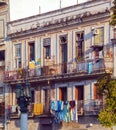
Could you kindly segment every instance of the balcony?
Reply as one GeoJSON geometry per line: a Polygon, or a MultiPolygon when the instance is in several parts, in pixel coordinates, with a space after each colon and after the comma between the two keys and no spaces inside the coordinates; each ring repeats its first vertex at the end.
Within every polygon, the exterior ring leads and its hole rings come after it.
{"type": "Polygon", "coordinates": [[[77,102],[77,107],[78,115],[81,115],[79,116],[84,115],[98,115],[101,109],[105,108],[104,107],[103,101],[100,99],[94,99],[96,100],[92,99],[90,100],[81,100],[77,102]]]}
{"type": "Polygon", "coordinates": [[[21,80],[23,81],[25,78],[31,80],[41,81],[47,80],[49,80],[45,78],[50,78],[55,81],[56,80],[61,79],[72,78],[82,77],[80,78],[84,77],[84,78],[88,76],[94,75],[94,76],[105,73],[106,70],[112,72],[113,67],[113,63],[109,61],[109,63],[107,60],[107,64],[105,63],[104,63],[103,59],[100,59],[100,60],[96,62],[96,60],[89,61],[77,62],[79,63],[75,62],[62,64],[55,64],[48,66],[39,67],[35,67],[35,69],[23,69],[11,71],[6,71],[4,74],[4,81],[7,82],[15,82],[21,80]],[[110,67],[109,65],[110,63],[110,67]]]}
{"type": "MultiPolygon", "coordinates": [[[[43,104],[41,103],[32,103],[28,105],[28,117],[32,118],[32,117],[36,116],[40,116],[46,114],[44,112],[46,108],[45,106],[43,110],[43,104]]],[[[12,106],[8,106],[8,114],[10,119],[20,118],[20,115],[21,113],[18,105],[10,105],[12,106]]]]}
{"type": "MultiPolygon", "coordinates": [[[[102,100],[100,99],[92,99],[88,100],[78,100],[77,103],[77,107],[76,105],[78,116],[87,115],[98,115],[101,109],[102,110],[104,107],[104,105],[102,100]]],[[[48,110],[47,110],[46,109],[45,105],[44,107],[42,103],[31,103],[28,107],[28,116],[29,118],[40,117],[47,115],[50,115],[51,115],[50,110],[50,106],[48,110]],[[47,111],[49,112],[46,114],[46,111],[47,111]]],[[[8,114],[10,119],[20,118],[20,114],[21,114],[19,110],[15,109],[18,107],[15,105],[11,106],[8,107],[9,114],[8,114]]]]}

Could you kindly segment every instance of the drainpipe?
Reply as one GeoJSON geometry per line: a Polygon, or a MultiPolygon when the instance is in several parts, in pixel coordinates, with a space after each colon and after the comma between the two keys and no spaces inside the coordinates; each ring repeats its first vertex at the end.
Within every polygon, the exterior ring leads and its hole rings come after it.
{"type": "Polygon", "coordinates": [[[8,118],[7,120],[8,112],[7,108],[8,110],[7,105],[7,94],[6,96],[7,90],[7,86],[9,85],[5,84],[4,85],[4,96],[5,108],[5,114],[4,121],[5,119],[4,126],[4,130],[8,130],[8,118]]]}

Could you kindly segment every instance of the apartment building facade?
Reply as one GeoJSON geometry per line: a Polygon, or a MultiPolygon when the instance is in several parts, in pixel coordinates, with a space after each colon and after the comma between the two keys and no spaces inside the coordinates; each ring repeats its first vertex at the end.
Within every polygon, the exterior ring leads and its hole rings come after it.
{"type": "MultiPolygon", "coordinates": [[[[29,115],[28,124],[29,130],[33,129],[43,129],[45,130],[44,126],[46,125],[54,130],[56,128],[54,124],[55,124],[51,117],[48,122],[48,117],[51,116],[51,108],[50,103],[53,101],[61,101],[64,103],[74,101],[76,106],[75,121],[70,120],[69,123],[72,122],[76,125],[81,126],[82,124],[82,128],[87,128],[88,123],[93,123],[93,128],[89,129],[97,129],[101,128],[105,130],[107,128],[102,128],[99,124],[97,120],[97,116],[100,110],[104,107],[103,98],[97,94],[97,87],[96,83],[98,78],[107,72],[112,74],[115,77],[115,47],[112,41],[114,41],[114,29],[109,25],[110,19],[110,9],[112,4],[112,0],[94,0],[64,8],[46,13],[40,14],[30,17],[8,22],[8,36],[10,40],[7,41],[6,48],[7,55],[6,56],[6,66],[4,76],[4,82],[6,86],[8,93],[6,104],[6,108],[7,122],[6,126],[8,130],[13,129],[17,130],[20,129],[19,123],[20,115],[14,109],[17,105],[16,95],[15,93],[16,89],[16,85],[20,83],[23,87],[25,85],[25,81],[31,82],[31,100],[32,102],[29,107],[29,115]],[[42,105],[42,111],[40,112],[39,110],[42,105]]],[[[62,125],[58,122],[66,122],[63,120],[57,119],[59,121],[55,123],[60,125],[62,128],[66,127],[62,125]]]]}
{"type": "Polygon", "coordinates": [[[8,5],[8,0],[0,0],[0,129],[3,129],[4,128],[5,116],[5,96],[6,98],[5,89],[4,78],[3,78],[4,76],[3,75],[5,71],[5,58],[6,48],[5,44],[6,46],[7,36],[7,23],[9,19],[9,14],[8,10],[9,11],[8,7],[9,3],[8,5]]]}

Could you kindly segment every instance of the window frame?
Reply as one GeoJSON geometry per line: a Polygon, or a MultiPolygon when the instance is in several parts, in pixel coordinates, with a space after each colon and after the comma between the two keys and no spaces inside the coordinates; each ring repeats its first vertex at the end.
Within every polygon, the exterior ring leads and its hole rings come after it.
{"type": "Polygon", "coordinates": [[[43,56],[44,54],[43,58],[46,59],[50,59],[51,57],[51,37],[47,37],[49,38],[44,38],[43,41],[43,56]]]}
{"type": "Polygon", "coordinates": [[[15,43],[15,67],[17,68],[21,68],[22,66],[22,44],[21,43],[17,43],[16,45],[15,43]]]}
{"type": "Polygon", "coordinates": [[[75,32],[75,55],[77,59],[79,60],[79,61],[83,59],[84,56],[84,31],[82,30],[82,31],[77,31],[75,32]],[[79,41],[81,43],[81,50],[78,45],[79,44],[79,41]],[[79,34],[80,36],[77,36],[79,34]],[[79,37],[81,38],[79,39],[79,37]],[[80,40],[80,39],[82,39],[80,40]]]}

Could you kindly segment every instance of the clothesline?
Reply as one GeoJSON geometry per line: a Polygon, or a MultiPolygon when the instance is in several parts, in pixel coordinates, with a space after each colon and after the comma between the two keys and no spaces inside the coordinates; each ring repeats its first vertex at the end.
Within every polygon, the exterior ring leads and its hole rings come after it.
{"type": "Polygon", "coordinates": [[[68,122],[73,121],[78,122],[77,106],[77,104],[75,100],[69,101],[64,101],[66,102],[59,100],[55,100],[57,101],[51,101],[50,106],[50,108],[52,112],[53,115],[54,113],[54,119],[55,123],[59,123],[63,121],[68,122]]]}

